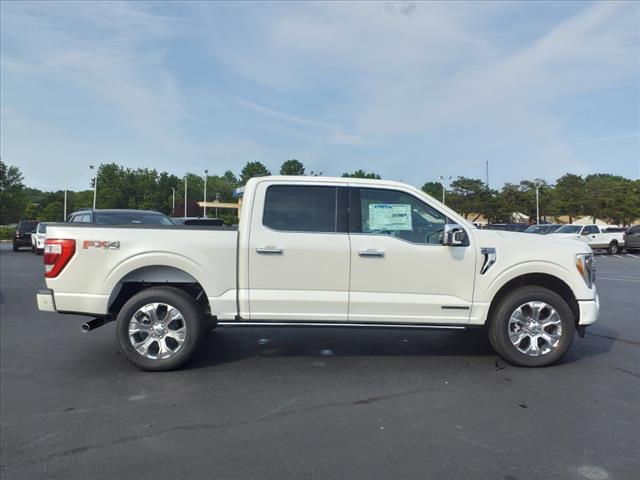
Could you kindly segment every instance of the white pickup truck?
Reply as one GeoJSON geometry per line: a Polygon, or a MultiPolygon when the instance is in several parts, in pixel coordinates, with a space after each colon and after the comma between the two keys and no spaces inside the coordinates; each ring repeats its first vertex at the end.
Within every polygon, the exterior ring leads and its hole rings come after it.
{"type": "Polygon", "coordinates": [[[485,326],[492,345],[503,358],[518,366],[544,366],[560,359],[570,347],[576,330],[583,336],[585,327],[597,321],[599,309],[592,250],[582,241],[477,229],[452,210],[413,187],[389,181],[342,178],[270,176],[251,179],[246,185],[238,229],[194,226],[106,226],[75,224],[49,224],[47,230],[44,259],[47,288],[37,293],[39,310],[96,317],[82,326],[85,332],[115,319],[120,350],[131,362],[145,370],[176,369],[191,357],[206,331],[218,325],[393,327],[464,329],[485,326]]]}
{"type": "Polygon", "coordinates": [[[620,252],[625,245],[625,232],[606,232],[599,226],[594,224],[590,225],[582,225],[571,224],[564,225],[550,235],[570,239],[581,240],[588,244],[592,249],[606,249],[609,254],[616,254],[620,252]]]}

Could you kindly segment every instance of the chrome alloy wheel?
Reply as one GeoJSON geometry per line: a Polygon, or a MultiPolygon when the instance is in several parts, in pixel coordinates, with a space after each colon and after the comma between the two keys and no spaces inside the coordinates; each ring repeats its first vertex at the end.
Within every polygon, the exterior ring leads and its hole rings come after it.
{"type": "Polygon", "coordinates": [[[149,359],[167,359],[179,351],[186,339],[186,323],[181,313],[173,306],[163,303],[151,303],[141,307],[134,314],[129,322],[128,332],[131,344],[139,354],[149,359]]]}
{"type": "Polygon", "coordinates": [[[518,307],[511,315],[508,326],[511,343],[522,353],[534,357],[545,355],[556,349],[559,344],[562,334],[562,324],[560,316],[552,306],[542,301],[530,301],[518,307]]]}

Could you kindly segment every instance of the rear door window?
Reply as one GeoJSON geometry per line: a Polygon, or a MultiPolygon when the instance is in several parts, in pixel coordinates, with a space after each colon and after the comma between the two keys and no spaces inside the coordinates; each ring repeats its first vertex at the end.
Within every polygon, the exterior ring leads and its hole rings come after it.
{"type": "Polygon", "coordinates": [[[263,216],[263,225],[274,230],[294,232],[316,232],[333,233],[338,231],[337,206],[338,187],[328,186],[272,185],[267,188],[263,216]]]}

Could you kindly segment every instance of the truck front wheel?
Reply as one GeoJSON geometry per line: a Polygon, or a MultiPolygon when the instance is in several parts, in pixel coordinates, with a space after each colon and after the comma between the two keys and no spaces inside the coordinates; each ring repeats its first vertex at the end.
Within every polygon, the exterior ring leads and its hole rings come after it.
{"type": "Polygon", "coordinates": [[[532,367],[546,366],[559,360],[570,348],[575,330],[575,321],[570,307],[564,299],[552,291],[539,286],[525,286],[514,290],[505,296],[493,311],[489,326],[489,340],[496,351],[507,361],[517,366],[532,367]]]}
{"type": "Polygon", "coordinates": [[[607,249],[608,254],[615,254],[619,253],[619,246],[617,242],[616,241],[612,241],[609,245],[607,249]]]}
{"type": "Polygon", "coordinates": [[[199,304],[187,293],[175,287],[152,287],[139,292],[127,301],[118,314],[116,331],[120,350],[130,362],[144,370],[163,371],[176,369],[183,365],[192,356],[203,336],[204,330],[203,314],[199,304]]]}

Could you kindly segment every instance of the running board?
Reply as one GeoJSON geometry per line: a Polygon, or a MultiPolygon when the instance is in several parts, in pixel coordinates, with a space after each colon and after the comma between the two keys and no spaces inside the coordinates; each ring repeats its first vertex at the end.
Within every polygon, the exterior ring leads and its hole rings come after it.
{"type": "Polygon", "coordinates": [[[309,327],[336,327],[359,328],[363,327],[368,328],[395,328],[418,329],[438,329],[465,330],[468,326],[458,325],[417,324],[395,323],[380,323],[374,322],[370,323],[354,322],[302,322],[298,321],[294,322],[249,321],[218,321],[217,326],[229,326],[233,327],[240,326],[246,326],[250,327],[261,326],[298,327],[304,326],[309,327]]]}

